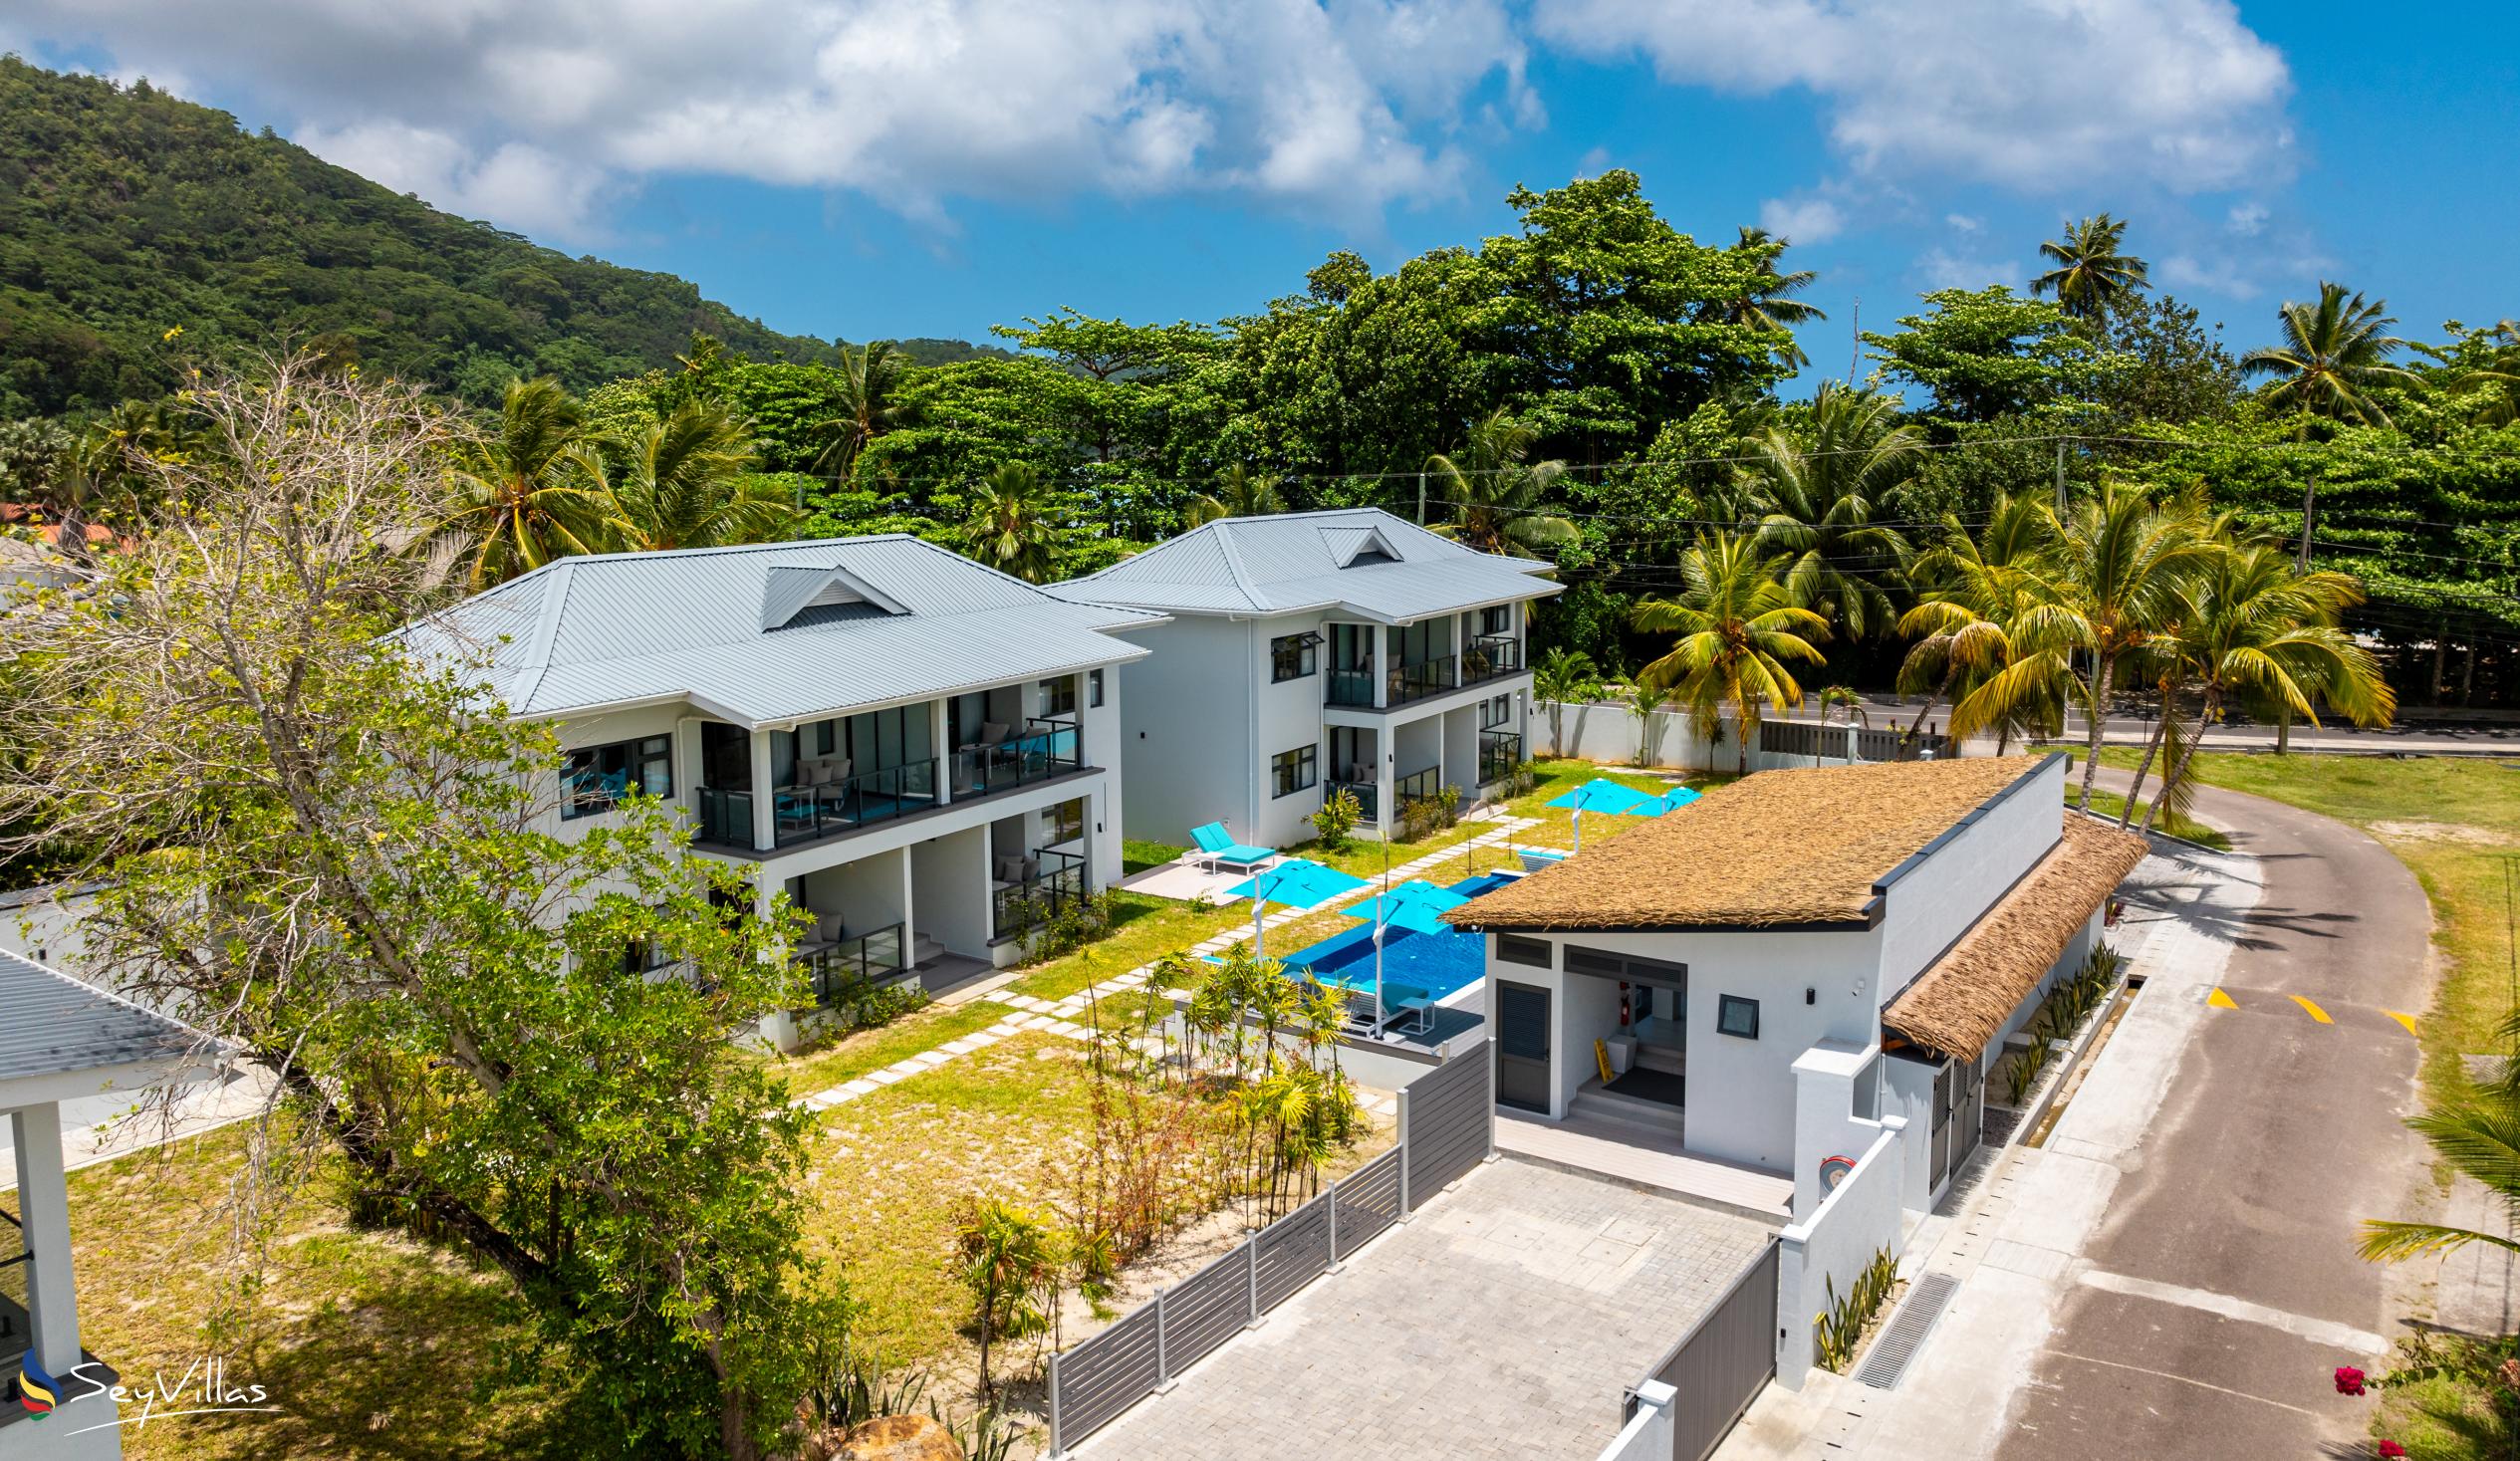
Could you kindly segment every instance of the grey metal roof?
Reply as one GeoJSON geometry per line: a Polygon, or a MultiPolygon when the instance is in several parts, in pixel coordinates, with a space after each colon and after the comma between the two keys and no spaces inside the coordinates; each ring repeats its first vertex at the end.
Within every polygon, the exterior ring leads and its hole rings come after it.
{"type": "Polygon", "coordinates": [[[182,1055],[197,1038],[184,1026],[133,1003],[78,981],[14,953],[0,949],[0,1081],[84,1072],[182,1055]]]}
{"type": "Polygon", "coordinates": [[[1055,586],[1053,591],[1072,599],[1174,612],[1248,614],[1331,609],[1375,620],[1399,621],[1467,608],[1558,594],[1562,586],[1541,577],[1551,566],[1541,561],[1477,552],[1379,509],[1340,510],[1218,520],[1168,540],[1099,573],[1055,586]],[[1377,537],[1389,551],[1391,561],[1351,561],[1377,537]]]}
{"type": "Polygon", "coordinates": [[[1158,612],[1072,601],[905,534],[733,548],[569,557],[456,605],[409,632],[408,641],[431,653],[480,655],[511,712],[550,717],[630,704],[682,700],[751,728],[1137,659],[1147,652],[1105,631],[1162,621],[1158,612]]]}

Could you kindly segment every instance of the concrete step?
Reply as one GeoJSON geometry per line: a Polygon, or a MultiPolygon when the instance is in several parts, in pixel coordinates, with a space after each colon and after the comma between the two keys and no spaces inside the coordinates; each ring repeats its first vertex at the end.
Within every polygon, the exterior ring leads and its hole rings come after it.
{"type": "Polygon", "coordinates": [[[1681,1107],[1620,1095],[1596,1088],[1581,1092],[1570,1104],[1570,1114],[1611,1121],[1658,1132],[1679,1133],[1684,1130],[1684,1113],[1681,1107]]]}
{"type": "Polygon", "coordinates": [[[1684,1075],[1685,1056],[1683,1051],[1639,1044],[1636,1049],[1633,1059],[1636,1067],[1658,1071],[1673,1075],[1684,1075]]]}
{"type": "Polygon", "coordinates": [[[945,947],[931,936],[920,934],[914,937],[909,951],[910,963],[915,966],[947,953],[945,947]]]}

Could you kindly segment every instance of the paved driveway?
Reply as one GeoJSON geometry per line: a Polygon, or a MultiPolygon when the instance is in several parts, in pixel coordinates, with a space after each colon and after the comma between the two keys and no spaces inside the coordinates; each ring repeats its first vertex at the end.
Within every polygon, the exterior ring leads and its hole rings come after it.
{"type": "Polygon", "coordinates": [[[1145,1401],[1077,1448],[1088,1460],[1354,1461],[1594,1455],[1618,1433],[1621,1389],[1640,1377],[1765,1243],[1769,1229],[1754,1220],[1509,1157],[1481,1166],[1450,1193],[1314,1285],[1189,1371],[1172,1392],[1145,1401]]]}

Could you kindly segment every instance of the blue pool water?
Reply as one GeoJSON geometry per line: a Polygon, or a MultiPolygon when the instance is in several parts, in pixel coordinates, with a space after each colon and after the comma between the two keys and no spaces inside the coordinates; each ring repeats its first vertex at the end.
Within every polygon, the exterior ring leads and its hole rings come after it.
{"type": "MultiPolygon", "coordinates": [[[[1386,931],[1383,953],[1383,976],[1386,998],[1396,986],[1409,986],[1437,1002],[1484,978],[1484,936],[1463,932],[1422,933],[1393,929],[1386,931]]],[[[1307,971],[1320,982],[1370,992],[1375,980],[1373,925],[1370,921],[1281,958],[1290,973],[1300,975],[1307,971]]],[[[1449,884],[1450,890],[1473,898],[1512,879],[1500,874],[1485,874],[1449,884]]]]}

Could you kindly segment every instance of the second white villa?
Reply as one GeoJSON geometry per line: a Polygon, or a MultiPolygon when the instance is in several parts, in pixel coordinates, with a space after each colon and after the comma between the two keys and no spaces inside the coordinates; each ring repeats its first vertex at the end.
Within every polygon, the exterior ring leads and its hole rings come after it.
{"type": "Polygon", "coordinates": [[[1131,692],[1122,711],[1128,837],[1178,845],[1188,828],[1221,820],[1241,843],[1282,848],[1313,836],[1308,820],[1334,788],[1354,794],[1370,827],[1386,828],[1404,802],[1457,786],[1465,804],[1524,759],[1531,679],[1526,653],[1528,602],[1561,592],[1546,563],[1479,552],[1375,508],[1222,519],[1170,539],[1097,574],[1055,587],[1065,598],[1148,610],[1161,618],[1129,634],[1151,652],[1129,670],[1131,692]]]}

